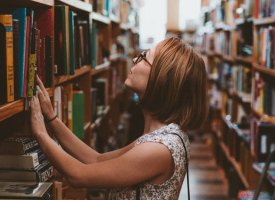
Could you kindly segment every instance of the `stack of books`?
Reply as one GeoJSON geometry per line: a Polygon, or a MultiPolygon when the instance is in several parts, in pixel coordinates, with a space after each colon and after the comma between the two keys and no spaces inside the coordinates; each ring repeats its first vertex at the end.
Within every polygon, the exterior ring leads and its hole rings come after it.
{"type": "Polygon", "coordinates": [[[54,172],[54,168],[47,159],[45,155],[40,148],[38,143],[33,137],[25,136],[13,136],[15,137],[10,137],[4,140],[0,141],[0,198],[4,197],[8,197],[12,194],[17,194],[16,198],[19,198],[19,193],[24,193],[26,198],[30,199],[33,197],[27,195],[38,195],[42,195],[51,187],[52,183],[44,183],[48,180],[53,177],[54,172]]]}

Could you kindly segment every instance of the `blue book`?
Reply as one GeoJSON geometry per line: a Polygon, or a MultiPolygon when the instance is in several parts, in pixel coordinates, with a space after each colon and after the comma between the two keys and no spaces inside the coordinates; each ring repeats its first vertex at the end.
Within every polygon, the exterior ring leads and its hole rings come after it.
{"type": "Polygon", "coordinates": [[[19,22],[19,89],[20,97],[24,96],[23,95],[24,76],[25,55],[25,48],[26,30],[26,22],[27,8],[17,8],[13,13],[13,18],[18,20],[19,22]]]}

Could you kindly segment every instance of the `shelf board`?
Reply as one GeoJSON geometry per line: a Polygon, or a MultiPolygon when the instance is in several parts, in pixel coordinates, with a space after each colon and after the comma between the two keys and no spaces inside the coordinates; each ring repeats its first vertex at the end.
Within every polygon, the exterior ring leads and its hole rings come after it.
{"type": "Polygon", "coordinates": [[[243,63],[247,64],[252,65],[253,61],[253,59],[254,58],[250,57],[236,56],[235,59],[237,62],[243,63]]]}
{"type": "Polygon", "coordinates": [[[234,63],[235,61],[235,59],[231,56],[230,56],[223,54],[222,56],[223,60],[230,63],[234,63]]]}
{"type": "Polygon", "coordinates": [[[103,14],[100,14],[96,12],[92,12],[92,14],[91,15],[93,20],[96,21],[106,24],[110,24],[111,21],[110,18],[107,17],[102,15],[103,14]]]}
{"type": "Polygon", "coordinates": [[[112,62],[113,62],[119,59],[120,57],[121,59],[121,54],[115,53],[117,54],[113,54],[109,56],[111,57],[108,59],[112,62]]]}
{"type": "MultiPolygon", "coordinates": [[[[0,121],[6,120],[7,119],[19,113],[24,111],[24,101],[25,101],[22,97],[21,99],[5,104],[0,106],[0,121]]],[[[53,90],[51,88],[47,88],[47,90],[49,94],[49,96],[53,96],[53,90]]]]}
{"type": "Polygon", "coordinates": [[[242,182],[247,189],[249,188],[249,184],[246,178],[241,170],[241,168],[238,162],[231,156],[230,155],[228,148],[223,142],[219,142],[219,144],[224,153],[225,153],[226,157],[233,166],[236,171],[238,174],[242,182]]]}
{"type": "Polygon", "coordinates": [[[86,73],[89,73],[91,71],[91,67],[89,66],[84,66],[79,69],[77,69],[76,68],[75,73],[74,75],[60,76],[55,77],[54,84],[55,86],[63,84],[66,82],[72,81],[73,80],[86,73]]]}
{"type": "Polygon", "coordinates": [[[268,18],[254,19],[254,24],[257,26],[265,25],[274,24],[275,22],[275,17],[266,17],[268,18]]]}
{"type": "Polygon", "coordinates": [[[124,23],[120,24],[120,27],[121,29],[126,31],[130,29],[131,27],[127,24],[124,23]]]}
{"type": "Polygon", "coordinates": [[[59,2],[63,4],[65,4],[69,6],[74,9],[86,12],[92,12],[92,5],[89,3],[84,2],[79,0],[57,0],[57,2],[59,2]]]}
{"type": "Polygon", "coordinates": [[[254,22],[253,19],[254,18],[250,18],[244,19],[245,18],[240,18],[235,20],[235,25],[243,25],[245,23],[250,22],[254,22]]]}
{"type": "Polygon", "coordinates": [[[91,70],[91,75],[93,76],[106,71],[110,68],[110,62],[105,62],[107,63],[104,63],[95,67],[95,68],[91,70]]]}
{"type": "Polygon", "coordinates": [[[118,17],[111,15],[110,18],[111,22],[118,24],[120,23],[120,19],[118,17]]]}
{"type": "Polygon", "coordinates": [[[233,25],[229,25],[222,22],[221,23],[217,23],[215,26],[215,28],[217,31],[220,30],[226,31],[230,31],[235,29],[235,26],[233,25]]]}
{"type": "Polygon", "coordinates": [[[264,66],[260,65],[256,63],[253,63],[253,68],[257,71],[270,76],[275,77],[275,69],[269,69],[264,66]]]}
{"type": "Polygon", "coordinates": [[[254,114],[255,115],[262,120],[266,122],[273,123],[275,124],[275,117],[266,115],[266,114],[260,112],[255,110],[256,109],[252,108],[251,109],[254,114]]]}
{"type": "Polygon", "coordinates": [[[54,0],[11,0],[13,1],[9,0],[1,0],[1,5],[2,7],[9,6],[31,6],[29,7],[35,6],[33,7],[40,6],[38,7],[42,6],[45,6],[50,7],[54,6],[54,0]]]}

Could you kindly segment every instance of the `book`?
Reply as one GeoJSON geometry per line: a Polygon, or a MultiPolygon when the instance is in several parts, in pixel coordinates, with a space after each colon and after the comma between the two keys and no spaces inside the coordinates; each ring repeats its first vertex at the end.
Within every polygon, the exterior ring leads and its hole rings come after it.
{"type": "Polygon", "coordinates": [[[84,92],[81,90],[75,90],[73,91],[72,110],[73,110],[72,114],[73,132],[75,135],[81,139],[85,138],[84,137],[84,92]]]}
{"type": "Polygon", "coordinates": [[[20,57],[19,40],[20,40],[19,35],[19,20],[15,19],[13,19],[13,53],[14,71],[14,100],[19,99],[20,95],[20,84],[19,82],[20,78],[19,69],[20,71],[19,64],[20,57]]]}
{"type": "Polygon", "coordinates": [[[6,97],[7,91],[6,93],[7,88],[6,83],[6,74],[5,76],[6,68],[6,32],[5,27],[4,25],[0,23],[0,78],[1,82],[0,87],[0,103],[4,104],[7,100],[6,101],[6,97]]]}
{"type": "Polygon", "coordinates": [[[22,155],[31,152],[36,149],[37,149],[39,145],[37,141],[37,140],[32,137],[18,136],[14,136],[16,137],[11,137],[0,141],[0,153],[1,155],[5,154],[14,155],[22,155]]]}
{"type": "Polygon", "coordinates": [[[27,97],[33,97],[36,92],[35,91],[36,89],[35,80],[37,65],[37,47],[38,37],[41,37],[37,35],[40,33],[36,27],[36,23],[34,23],[32,28],[31,31],[30,45],[29,62],[28,76],[27,89],[27,97]]]}
{"type": "Polygon", "coordinates": [[[40,182],[44,182],[50,179],[54,174],[54,170],[52,165],[46,160],[44,160],[41,164],[37,165],[36,168],[29,170],[20,170],[4,169],[0,169],[0,180],[3,181],[21,181],[40,182]]]}
{"type": "Polygon", "coordinates": [[[19,60],[18,59],[19,67],[19,81],[20,89],[19,87],[20,93],[20,97],[24,96],[23,95],[24,74],[25,62],[25,58],[26,40],[26,33],[27,35],[26,29],[27,17],[26,19],[27,13],[27,8],[16,8],[13,13],[13,18],[19,21],[19,60]]]}
{"type": "Polygon", "coordinates": [[[14,100],[14,74],[13,55],[13,36],[12,19],[12,15],[7,15],[3,14],[5,15],[0,15],[0,22],[3,26],[4,25],[6,32],[6,38],[5,36],[6,44],[6,67],[5,71],[6,79],[6,102],[10,102],[14,100]]]}
{"type": "Polygon", "coordinates": [[[3,169],[33,169],[37,166],[39,165],[38,154],[35,152],[30,153],[25,155],[0,155],[0,168],[3,169]]]}
{"type": "Polygon", "coordinates": [[[55,48],[59,50],[55,52],[55,59],[57,67],[57,75],[66,75],[68,74],[68,70],[70,66],[70,59],[69,54],[70,56],[69,39],[69,6],[57,5],[55,8],[55,48]]]}
{"type": "Polygon", "coordinates": [[[32,200],[30,199],[40,200],[38,199],[45,200],[49,200],[53,198],[52,183],[50,182],[42,182],[38,183],[34,182],[0,182],[0,199],[11,199],[16,200],[21,199],[25,199],[32,200]]]}

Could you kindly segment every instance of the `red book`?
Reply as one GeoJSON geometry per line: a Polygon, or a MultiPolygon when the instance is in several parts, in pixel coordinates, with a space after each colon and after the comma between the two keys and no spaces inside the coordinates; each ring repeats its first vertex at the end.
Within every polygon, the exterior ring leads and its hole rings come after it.
{"type": "MultiPolygon", "coordinates": [[[[44,38],[48,37],[53,38],[54,33],[53,26],[54,21],[53,18],[53,10],[51,9],[47,9],[45,10],[39,10],[41,11],[35,13],[35,16],[37,27],[40,31],[40,41],[41,39],[40,54],[38,70],[38,74],[42,80],[42,81],[45,85],[47,77],[46,79],[46,77],[48,73],[46,72],[52,72],[53,62],[53,58],[51,61],[50,65],[48,66],[46,66],[46,62],[48,58],[46,58],[47,55],[45,50],[46,46],[46,39],[44,38]]],[[[51,44],[51,48],[53,48],[52,46],[51,44]]],[[[50,57],[52,58],[54,57],[52,56],[50,57]]],[[[49,51],[52,52],[54,51],[49,51]]]]}

